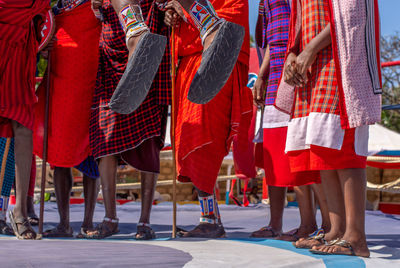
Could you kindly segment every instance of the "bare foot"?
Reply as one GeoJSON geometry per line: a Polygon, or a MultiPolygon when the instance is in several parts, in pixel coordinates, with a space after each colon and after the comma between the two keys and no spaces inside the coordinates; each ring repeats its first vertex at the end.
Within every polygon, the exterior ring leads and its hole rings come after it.
{"type": "Polygon", "coordinates": [[[313,247],[314,252],[312,253],[323,254],[346,255],[353,255],[361,257],[369,257],[370,253],[365,239],[363,240],[359,240],[351,242],[347,240],[341,239],[337,239],[339,240],[334,241],[330,244],[318,247],[313,247]]]}
{"type": "Polygon", "coordinates": [[[307,238],[300,238],[299,240],[293,243],[296,248],[300,248],[309,249],[313,248],[315,246],[320,246],[324,245],[324,241],[323,239],[307,238]]]}
{"type": "Polygon", "coordinates": [[[277,238],[279,240],[294,242],[300,239],[301,238],[308,238],[309,234],[313,233],[317,228],[316,226],[312,227],[309,227],[301,226],[298,228],[282,234],[282,235],[277,238]]]}

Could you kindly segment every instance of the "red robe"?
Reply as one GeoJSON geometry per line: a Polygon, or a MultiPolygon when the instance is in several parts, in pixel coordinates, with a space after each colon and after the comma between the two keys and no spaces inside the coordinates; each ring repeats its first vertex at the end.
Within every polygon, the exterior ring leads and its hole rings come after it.
{"type": "MultiPolygon", "coordinates": [[[[60,167],[72,167],[78,165],[90,155],[89,136],[89,130],[90,114],[97,73],[99,52],[99,41],[101,29],[100,22],[94,15],[88,2],[70,11],[62,13],[56,16],[56,30],[55,35],[57,39],[51,52],[51,80],[48,135],[48,162],[52,165],[60,167]]],[[[35,107],[35,121],[33,134],[34,153],[42,158],[43,142],[43,133],[45,102],[45,88],[47,83],[45,78],[38,90],[39,101],[35,107]]]]}
{"type": "Polygon", "coordinates": [[[36,39],[36,31],[32,20],[36,15],[42,15],[44,19],[46,10],[49,8],[49,0],[38,0],[34,1],[30,0],[0,0],[0,104],[0,136],[8,137],[12,135],[11,119],[25,126],[32,129],[33,125],[33,106],[37,99],[35,93],[35,82],[36,56],[38,43],[36,39]]]}
{"type": "MultiPolygon", "coordinates": [[[[177,32],[175,41],[177,49],[175,56],[180,59],[177,75],[175,96],[175,139],[178,180],[185,182],[191,181],[198,189],[208,193],[212,193],[224,156],[228,154],[233,137],[238,134],[239,130],[247,133],[252,115],[252,97],[250,89],[246,87],[248,74],[249,56],[248,1],[238,0],[225,1],[221,0],[210,1],[220,17],[243,26],[246,31],[245,39],[236,65],[231,76],[221,91],[215,98],[205,105],[194,104],[187,100],[187,96],[191,82],[201,62],[202,46],[198,31],[189,17],[187,16],[189,23],[182,22],[177,32]]],[[[247,147],[247,135],[241,135],[244,151],[247,147]]]]}

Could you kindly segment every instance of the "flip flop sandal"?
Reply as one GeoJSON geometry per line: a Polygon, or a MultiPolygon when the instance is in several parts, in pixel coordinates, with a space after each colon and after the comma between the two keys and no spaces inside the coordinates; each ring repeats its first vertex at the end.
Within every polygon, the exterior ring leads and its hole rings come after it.
{"type": "Polygon", "coordinates": [[[93,227],[92,229],[81,227],[79,233],[74,237],[77,239],[86,239],[88,235],[87,232],[90,231],[94,231],[93,227]]]}
{"type": "Polygon", "coordinates": [[[136,110],[140,106],[147,96],[163,57],[167,41],[167,37],[147,32],[141,36],[141,37],[131,57],[128,61],[126,68],[115,90],[108,106],[113,111],[120,114],[129,114],[136,110]]]}
{"type": "Polygon", "coordinates": [[[34,213],[29,215],[28,213],[28,219],[29,223],[33,226],[37,226],[39,223],[39,217],[35,214],[34,213]]]}
{"type": "Polygon", "coordinates": [[[282,232],[277,232],[270,227],[271,226],[265,226],[267,227],[263,227],[258,230],[254,232],[249,236],[252,238],[274,238],[279,236],[282,235],[282,232]],[[267,233],[265,232],[269,232],[273,235],[266,236],[268,235],[262,235],[263,233],[267,233]]]}
{"type": "Polygon", "coordinates": [[[14,236],[14,232],[12,228],[5,222],[7,221],[0,220],[0,234],[5,235],[7,235],[14,236]]]}
{"type": "Polygon", "coordinates": [[[155,232],[152,229],[149,224],[143,223],[139,223],[137,226],[137,232],[135,236],[135,239],[138,240],[151,240],[156,238],[155,232]]]}
{"type": "Polygon", "coordinates": [[[294,229],[282,234],[282,235],[277,237],[276,239],[285,241],[289,241],[294,242],[300,239],[300,237],[296,234],[298,234],[299,228],[295,228],[297,229],[294,229]],[[292,237],[294,240],[281,239],[281,237],[284,237],[282,236],[292,237]]]}
{"type": "Polygon", "coordinates": [[[15,219],[14,215],[12,210],[9,211],[9,216],[11,224],[12,227],[17,238],[21,240],[33,240],[40,239],[30,225],[28,220],[27,219],[23,219],[22,221],[15,219]],[[27,233],[28,234],[32,234],[32,238],[26,238],[27,233]]]}
{"type": "Polygon", "coordinates": [[[216,224],[205,223],[197,225],[193,230],[192,230],[188,232],[181,232],[181,237],[186,238],[190,238],[188,237],[195,238],[225,238],[226,234],[223,226],[219,224],[216,224]],[[217,228],[213,228],[211,231],[209,227],[212,225],[216,225],[217,228]]]}
{"type": "Polygon", "coordinates": [[[103,222],[97,225],[94,231],[98,233],[92,234],[87,233],[85,238],[90,239],[103,239],[111,236],[115,234],[119,233],[118,222],[120,221],[117,219],[112,219],[105,217],[103,220],[103,222]],[[115,223],[117,224],[114,229],[112,229],[106,224],[107,222],[110,223],[115,223]]]}
{"type": "Polygon", "coordinates": [[[186,233],[188,232],[188,231],[182,228],[178,227],[176,227],[176,236],[181,237],[186,233]]]}
{"type": "Polygon", "coordinates": [[[327,244],[329,245],[326,246],[338,246],[350,250],[350,254],[345,253],[341,253],[335,252],[330,253],[318,250],[310,249],[309,251],[314,254],[321,255],[341,255],[352,256],[356,256],[354,250],[349,242],[343,239],[337,239],[333,241],[327,244]]]}
{"type": "Polygon", "coordinates": [[[73,237],[73,231],[71,227],[68,228],[68,230],[63,229],[58,226],[57,227],[50,229],[46,230],[43,234],[43,237],[48,238],[68,238],[73,237]]]}
{"type": "Polygon", "coordinates": [[[232,22],[224,21],[220,25],[214,38],[210,46],[203,52],[200,66],[191,84],[187,98],[192,102],[198,104],[203,104],[207,103],[216,96],[223,87],[229,78],[235,65],[241,49],[244,38],[245,32],[243,27],[232,22]]]}
{"type": "MultiPolygon", "coordinates": [[[[324,240],[325,234],[325,233],[323,229],[321,228],[319,229],[318,229],[314,232],[310,234],[308,238],[305,239],[305,241],[308,241],[315,240],[321,243],[322,245],[327,243],[325,239],[324,240]]],[[[299,246],[297,246],[297,240],[296,242],[292,242],[292,243],[296,248],[309,249],[311,248],[306,246],[305,247],[299,246]]]]}

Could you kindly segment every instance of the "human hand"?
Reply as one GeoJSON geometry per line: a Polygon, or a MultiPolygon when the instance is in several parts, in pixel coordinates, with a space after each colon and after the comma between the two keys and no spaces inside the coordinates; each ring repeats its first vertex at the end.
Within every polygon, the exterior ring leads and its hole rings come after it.
{"type": "Polygon", "coordinates": [[[100,7],[102,7],[103,1],[104,0],[91,0],[91,4],[92,10],[99,10],[100,7]]]}
{"type": "Polygon", "coordinates": [[[308,81],[308,71],[309,69],[315,61],[317,55],[313,51],[306,48],[297,56],[296,61],[296,69],[298,74],[301,78],[302,86],[304,86],[308,81]]]}
{"type": "Polygon", "coordinates": [[[164,22],[167,26],[172,27],[176,27],[179,25],[180,21],[180,20],[185,18],[182,7],[177,0],[173,0],[169,2],[168,3],[165,8],[166,10],[164,20],[164,22]]]}
{"type": "Polygon", "coordinates": [[[44,48],[40,51],[40,55],[45,59],[48,59],[49,52],[52,50],[53,50],[55,41],[57,41],[57,39],[54,35],[52,38],[45,48],[44,48]]]}
{"type": "Polygon", "coordinates": [[[267,82],[266,81],[263,77],[259,76],[256,81],[254,85],[253,92],[253,99],[254,105],[258,107],[262,107],[264,105],[265,101],[265,94],[267,86],[267,82]]]}
{"type": "Polygon", "coordinates": [[[285,62],[284,67],[283,73],[284,75],[284,81],[290,85],[295,86],[301,86],[303,82],[302,78],[299,74],[298,75],[296,61],[297,63],[297,56],[293,53],[291,52],[288,56],[285,62]]]}

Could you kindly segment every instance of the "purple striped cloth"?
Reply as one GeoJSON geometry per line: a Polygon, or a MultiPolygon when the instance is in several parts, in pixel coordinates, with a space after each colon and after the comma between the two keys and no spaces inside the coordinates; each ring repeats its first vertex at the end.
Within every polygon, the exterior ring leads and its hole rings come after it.
{"type": "Polygon", "coordinates": [[[290,18],[290,8],[289,1],[285,0],[261,0],[259,11],[263,18],[263,48],[266,48],[269,44],[270,52],[270,68],[265,104],[268,105],[273,105],[275,101],[277,90],[283,67],[285,56],[288,39],[290,18]]]}

